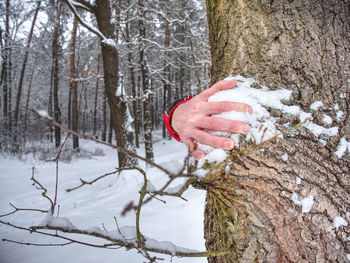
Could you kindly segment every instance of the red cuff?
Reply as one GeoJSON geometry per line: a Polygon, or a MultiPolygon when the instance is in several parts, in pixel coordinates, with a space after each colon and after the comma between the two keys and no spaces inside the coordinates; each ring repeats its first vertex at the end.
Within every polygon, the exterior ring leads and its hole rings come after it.
{"type": "Polygon", "coordinates": [[[175,109],[181,104],[186,102],[194,97],[195,96],[191,96],[175,104],[171,109],[169,113],[166,111],[164,112],[163,117],[164,122],[165,126],[167,129],[170,135],[179,142],[181,142],[181,140],[177,132],[172,128],[171,123],[172,115],[175,109]]]}

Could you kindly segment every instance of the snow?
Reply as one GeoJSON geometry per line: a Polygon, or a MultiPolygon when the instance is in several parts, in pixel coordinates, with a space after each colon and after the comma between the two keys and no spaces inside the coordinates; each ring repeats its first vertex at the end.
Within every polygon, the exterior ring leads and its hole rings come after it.
{"type": "Polygon", "coordinates": [[[282,156],[282,160],[285,161],[289,160],[288,159],[288,154],[286,153],[285,152],[282,156]]]}
{"type": "Polygon", "coordinates": [[[49,213],[45,216],[44,220],[37,226],[43,226],[58,227],[68,229],[70,230],[77,229],[68,219],[63,217],[64,218],[54,217],[49,213]]]}
{"type": "Polygon", "coordinates": [[[341,226],[348,226],[348,222],[346,220],[339,216],[336,216],[333,221],[333,224],[335,228],[339,228],[341,226]]]}
{"type": "Polygon", "coordinates": [[[340,141],[336,151],[335,154],[338,158],[342,158],[342,157],[346,151],[348,151],[350,155],[350,142],[349,142],[344,138],[346,137],[342,137],[340,141]]]}
{"type": "Polygon", "coordinates": [[[310,109],[314,111],[316,111],[319,109],[317,108],[323,107],[323,102],[321,101],[316,101],[314,102],[310,105],[310,109]]]}
{"type": "Polygon", "coordinates": [[[296,177],[296,182],[298,185],[301,184],[301,178],[300,177],[296,177]]]}
{"type": "Polygon", "coordinates": [[[350,254],[346,254],[346,257],[349,262],[350,260],[350,254]]]}
{"type": "Polygon", "coordinates": [[[323,117],[323,122],[327,125],[331,125],[333,123],[333,119],[328,115],[324,114],[323,117]]]}
{"type": "Polygon", "coordinates": [[[227,153],[222,149],[215,149],[209,153],[205,156],[199,160],[198,164],[198,168],[202,168],[206,161],[209,163],[217,162],[218,163],[222,162],[226,159],[227,155],[227,153]]]}
{"type": "MultiPolygon", "coordinates": [[[[57,216],[57,208],[54,216],[36,212],[18,212],[1,220],[8,221],[21,226],[50,225],[57,225],[105,234],[115,238],[120,235],[113,217],[117,218],[119,229],[125,238],[135,238],[135,213],[131,212],[123,217],[121,213],[130,201],[137,203],[140,190],[143,184],[143,176],[137,171],[125,171],[119,174],[111,175],[95,183],[68,193],[64,190],[80,184],[80,178],[90,181],[101,175],[115,170],[117,159],[117,154],[115,150],[94,143],[80,140],[81,147],[92,152],[98,147],[104,151],[105,156],[96,156],[91,159],[80,159],[71,163],[59,163],[59,186],[58,193],[59,215],[57,216]]],[[[146,241],[149,246],[168,249],[172,247],[177,251],[205,251],[203,227],[203,220],[205,197],[205,191],[191,188],[182,195],[189,201],[173,197],[161,197],[166,203],[161,202],[155,199],[142,208],[140,220],[141,232],[147,237],[146,241]]],[[[48,196],[53,197],[54,193],[55,173],[55,162],[40,162],[31,156],[24,156],[22,161],[0,156],[0,173],[2,181],[0,185],[0,214],[10,213],[13,209],[9,205],[10,201],[15,207],[49,209],[49,202],[41,196],[41,192],[33,187],[30,180],[33,166],[35,167],[35,177],[42,185],[48,189],[48,196]]],[[[91,262],[143,262],[146,260],[135,250],[127,251],[123,248],[115,250],[100,249],[78,245],[71,245],[60,247],[38,247],[18,245],[6,242],[0,242],[0,263],[24,262],[28,263],[47,262],[53,263],[68,262],[82,263],[91,262]]],[[[187,153],[187,147],[173,140],[171,141],[160,141],[154,144],[155,157],[156,163],[165,163],[171,160],[183,161],[187,153]]],[[[64,241],[32,233],[17,230],[7,226],[0,224],[1,238],[5,238],[25,242],[40,243],[64,243],[64,241]]],[[[145,167],[148,177],[148,188],[160,189],[169,178],[158,169],[145,167]]],[[[178,263],[188,263],[207,262],[206,258],[182,258],[174,257],[171,262],[178,263]]],[[[75,235],[73,237],[85,242],[96,242],[97,238],[75,235]]],[[[171,256],[161,255],[165,262],[170,262],[171,256]]],[[[171,187],[175,190],[181,182],[176,181],[171,187]]],[[[138,154],[144,155],[142,144],[138,154]]]]}
{"type": "Polygon", "coordinates": [[[308,213],[311,209],[313,205],[314,201],[314,197],[311,195],[310,195],[306,197],[301,200],[300,201],[298,196],[294,191],[290,199],[294,202],[295,205],[302,206],[302,213],[308,213]]]}
{"type": "Polygon", "coordinates": [[[38,111],[37,111],[40,116],[46,118],[52,119],[52,117],[48,115],[50,114],[46,113],[48,112],[44,110],[40,110],[38,111]]]}
{"type": "Polygon", "coordinates": [[[112,39],[106,38],[101,41],[101,42],[112,47],[117,48],[115,41],[112,39]]]}
{"type": "Polygon", "coordinates": [[[336,114],[336,119],[338,123],[341,119],[344,113],[344,112],[339,109],[339,104],[335,103],[337,104],[334,104],[334,110],[336,114]]]}

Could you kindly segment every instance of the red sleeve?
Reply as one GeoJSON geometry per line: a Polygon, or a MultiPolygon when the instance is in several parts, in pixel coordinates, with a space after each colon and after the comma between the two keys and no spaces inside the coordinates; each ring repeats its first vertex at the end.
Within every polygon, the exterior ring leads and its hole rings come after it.
{"type": "Polygon", "coordinates": [[[163,117],[164,123],[170,135],[175,139],[180,142],[181,140],[177,132],[173,129],[171,125],[171,121],[172,115],[174,111],[177,107],[183,103],[184,103],[193,98],[195,96],[190,96],[183,99],[178,100],[171,104],[171,106],[164,112],[163,117]]]}

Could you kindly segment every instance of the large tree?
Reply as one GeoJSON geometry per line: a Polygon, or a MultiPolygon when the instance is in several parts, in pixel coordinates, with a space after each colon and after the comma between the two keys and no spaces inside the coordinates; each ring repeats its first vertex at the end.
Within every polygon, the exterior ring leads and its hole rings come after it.
{"type": "MultiPolygon", "coordinates": [[[[121,96],[122,92],[118,90],[119,75],[119,56],[116,43],[117,35],[116,37],[115,18],[115,13],[116,11],[111,2],[107,0],[97,0],[93,5],[84,0],[72,2],[74,1],[65,0],[64,2],[67,4],[82,25],[97,35],[100,39],[103,64],[104,78],[104,84],[109,106],[111,113],[111,121],[116,137],[117,145],[122,148],[129,151],[134,152],[135,148],[133,141],[133,135],[128,118],[128,106],[121,96]],[[75,8],[79,8],[89,12],[96,18],[97,30],[86,24],[80,17],[75,8]]],[[[133,166],[136,162],[135,159],[121,151],[118,151],[118,157],[119,167],[133,166]]]]}
{"type": "MultiPolygon", "coordinates": [[[[205,233],[207,250],[230,249],[232,253],[226,256],[209,258],[209,262],[347,262],[346,255],[350,253],[350,227],[337,227],[336,218],[342,218],[350,222],[350,148],[342,154],[334,154],[340,146],[350,141],[350,88],[350,1],[288,0],[275,1],[269,0],[207,0],[207,9],[212,60],[211,78],[213,83],[229,75],[242,74],[256,78],[259,82],[272,88],[282,87],[293,91],[291,102],[307,112],[314,101],[323,101],[323,108],[313,114],[313,122],[325,126],[322,120],[325,113],[333,119],[333,126],[338,126],[338,135],[327,138],[321,134],[318,138],[302,127],[295,136],[286,137],[279,143],[267,144],[259,150],[252,151],[234,161],[229,172],[212,171],[211,177],[218,179],[207,185],[208,192],[205,213],[205,233]],[[311,192],[314,197],[314,203],[310,212],[302,214],[300,206],[295,205],[291,197],[294,192],[304,196],[311,192]],[[296,178],[301,178],[301,184],[296,183],[296,178]],[[287,152],[288,159],[282,157],[287,152]]],[[[289,116],[283,116],[278,112],[273,112],[281,121],[295,123],[299,121],[289,116]]]]}

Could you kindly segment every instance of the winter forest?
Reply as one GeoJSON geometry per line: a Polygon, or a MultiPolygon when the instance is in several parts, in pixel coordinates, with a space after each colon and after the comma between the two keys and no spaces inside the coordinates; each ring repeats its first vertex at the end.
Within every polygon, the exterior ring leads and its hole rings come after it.
{"type": "MultiPolygon", "coordinates": [[[[179,98],[199,91],[208,84],[208,73],[210,62],[205,8],[203,1],[176,1],[172,3],[165,1],[113,1],[104,10],[94,11],[86,11],[91,5],[87,0],[76,6],[68,1],[7,1],[1,4],[1,49],[2,53],[1,76],[1,149],[19,155],[37,142],[48,142],[50,146],[59,147],[63,141],[60,127],[52,128],[32,113],[31,109],[44,110],[58,122],[75,131],[90,135],[110,143],[116,138],[110,107],[117,107],[118,103],[127,105],[127,112],[134,121],[129,125],[133,130],[136,148],[140,148],[140,141],[147,140],[148,154],[152,156],[152,130],[162,130],[162,138],[166,137],[162,117],[166,105],[179,98]],[[108,102],[108,93],[104,86],[103,58],[100,44],[117,48],[118,52],[111,62],[117,85],[112,92],[118,97],[118,101],[108,102]],[[96,16],[106,19],[109,17],[110,36],[101,39],[99,28],[103,25],[96,25],[96,16]],[[76,17],[72,10],[78,12],[76,17]]],[[[76,152],[80,151],[77,137],[72,147],[76,152]]]]}
{"type": "Polygon", "coordinates": [[[174,1],[152,0],[3,0],[0,4],[0,262],[148,262],[203,263],[264,262],[350,262],[350,0],[280,0],[182,0],[174,1]],[[164,111],[171,120],[171,126],[182,141],[178,142],[168,132],[163,122],[164,111]],[[169,106],[183,97],[187,99],[171,113],[167,112],[169,106]]]}

